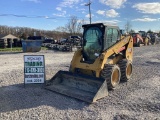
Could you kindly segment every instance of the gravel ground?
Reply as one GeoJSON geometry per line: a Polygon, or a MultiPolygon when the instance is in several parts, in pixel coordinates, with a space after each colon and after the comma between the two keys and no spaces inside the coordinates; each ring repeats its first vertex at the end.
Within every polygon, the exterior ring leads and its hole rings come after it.
{"type": "Polygon", "coordinates": [[[1,65],[0,74],[0,120],[62,120],[60,119],[67,120],[160,120],[160,68],[160,45],[151,46],[134,47],[133,71],[133,75],[130,82],[125,83],[121,83],[118,88],[113,91],[109,91],[109,96],[106,97],[93,104],[89,104],[85,102],[43,89],[43,85],[39,84],[28,84],[24,89],[24,77],[23,68],[24,70],[23,56],[28,54],[45,55],[46,75],[46,79],[48,80],[59,70],[68,70],[68,69],[73,53],[69,53],[49,51],[41,51],[37,53],[0,53],[0,67],[1,65]]]}

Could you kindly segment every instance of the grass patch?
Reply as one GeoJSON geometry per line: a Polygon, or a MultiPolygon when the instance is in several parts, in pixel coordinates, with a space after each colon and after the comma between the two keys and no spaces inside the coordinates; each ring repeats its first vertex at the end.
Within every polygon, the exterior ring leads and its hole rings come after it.
{"type": "Polygon", "coordinates": [[[41,47],[41,50],[48,50],[48,48],[46,47],[41,47]]]}
{"type": "MultiPolygon", "coordinates": [[[[16,52],[22,52],[22,50],[23,52],[22,47],[13,47],[15,48],[10,49],[12,48],[0,48],[0,51],[3,52],[11,52],[9,51],[16,52]]],[[[41,47],[41,50],[47,50],[49,49],[45,47],[41,47]]]]}
{"type": "Polygon", "coordinates": [[[10,49],[12,48],[0,48],[0,51],[9,52],[10,51],[14,51],[18,52],[22,51],[22,47],[13,47],[15,48],[10,49]]]}

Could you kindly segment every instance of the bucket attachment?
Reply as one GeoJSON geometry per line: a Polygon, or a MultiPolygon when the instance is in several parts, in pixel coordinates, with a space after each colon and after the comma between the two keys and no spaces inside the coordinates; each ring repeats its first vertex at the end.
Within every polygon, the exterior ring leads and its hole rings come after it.
{"type": "Polygon", "coordinates": [[[108,95],[108,90],[106,80],[105,80],[101,78],[97,78],[89,76],[83,75],[81,75],[65,71],[61,71],[57,72],[46,84],[46,86],[45,88],[52,91],[62,94],[85,101],[90,103],[95,102],[99,99],[104,97],[108,95]]]}

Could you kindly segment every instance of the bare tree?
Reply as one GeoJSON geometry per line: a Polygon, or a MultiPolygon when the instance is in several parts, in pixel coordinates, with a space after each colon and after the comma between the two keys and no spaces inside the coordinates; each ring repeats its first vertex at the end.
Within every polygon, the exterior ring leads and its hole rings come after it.
{"type": "Polygon", "coordinates": [[[130,34],[135,33],[135,30],[131,29],[129,32],[130,34]]]}
{"type": "Polygon", "coordinates": [[[125,24],[125,29],[127,33],[129,33],[131,29],[132,25],[131,25],[130,21],[126,21],[128,22],[125,24]]]}
{"type": "Polygon", "coordinates": [[[61,32],[66,32],[66,28],[61,26],[59,27],[58,27],[54,30],[61,32]]]}
{"type": "Polygon", "coordinates": [[[74,35],[77,34],[78,34],[82,32],[82,28],[83,20],[78,20],[76,16],[71,16],[71,17],[67,24],[66,25],[66,29],[69,33],[74,35]]]}
{"type": "Polygon", "coordinates": [[[47,38],[50,38],[57,39],[57,40],[62,38],[66,38],[71,35],[81,35],[80,32],[82,29],[82,25],[81,23],[83,22],[79,21],[75,16],[74,19],[71,21],[70,22],[75,24],[69,24],[68,22],[69,27],[68,29],[65,25],[65,27],[59,27],[54,30],[43,30],[31,28],[25,27],[12,27],[8,26],[0,25],[0,34],[12,34],[22,39],[26,39],[30,36],[34,36],[35,31],[37,36],[43,36],[47,38]]]}
{"type": "Polygon", "coordinates": [[[150,29],[146,32],[148,33],[152,33],[154,32],[150,29]]]}

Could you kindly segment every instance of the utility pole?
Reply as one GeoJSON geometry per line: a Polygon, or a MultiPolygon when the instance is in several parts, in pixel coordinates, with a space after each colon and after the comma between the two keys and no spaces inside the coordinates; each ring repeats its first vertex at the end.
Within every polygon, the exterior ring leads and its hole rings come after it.
{"type": "Polygon", "coordinates": [[[89,1],[89,2],[85,4],[85,6],[89,6],[89,13],[90,25],[91,23],[91,12],[90,7],[91,3],[90,0],[89,1]]]}

